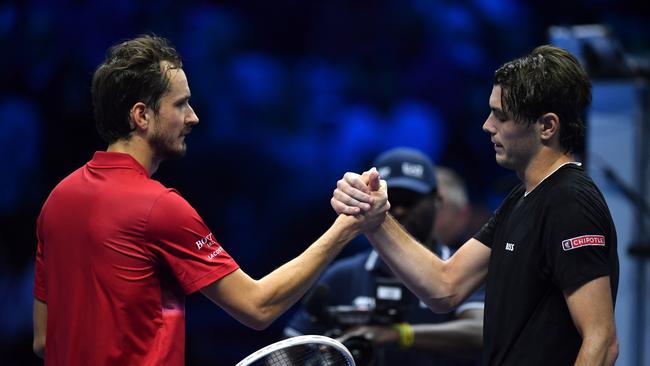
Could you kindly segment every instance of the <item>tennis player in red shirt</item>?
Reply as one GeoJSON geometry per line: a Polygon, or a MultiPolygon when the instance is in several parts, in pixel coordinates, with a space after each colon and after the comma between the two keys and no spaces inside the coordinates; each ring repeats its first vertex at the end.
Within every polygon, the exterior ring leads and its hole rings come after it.
{"type": "MultiPolygon", "coordinates": [[[[259,280],[249,277],[226,252],[192,206],[176,190],[167,188],[151,177],[164,159],[183,156],[186,150],[185,137],[199,120],[189,103],[190,91],[179,54],[164,38],[142,36],[113,46],[93,76],[92,94],[97,130],[108,145],[107,151],[96,152],[90,161],[61,181],[50,194],[38,218],[34,301],[34,351],[50,365],[183,365],[185,339],[184,296],[198,290],[246,326],[262,330],[299,299],[349,240],[381,221],[341,215],[326,232],[300,255],[259,280]]],[[[376,195],[378,211],[388,211],[386,191],[384,184],[376,195]]]]}

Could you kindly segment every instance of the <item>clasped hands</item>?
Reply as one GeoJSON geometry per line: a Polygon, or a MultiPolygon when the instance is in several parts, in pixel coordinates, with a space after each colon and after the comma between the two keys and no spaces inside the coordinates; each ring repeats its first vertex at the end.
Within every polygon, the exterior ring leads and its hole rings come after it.
{"type": "Polygon", "coordinates": [[[383,221],[390,208],[390,204],[388,200],[387,186],[386,181],[380,179],[378,171],[374,168],[364,172],[360,175],[352,172],[347,172],[337,183],[337,188],[334,190],[331,204],[336,213],[355,217],[361,225],[364,231],[372,230],[378,227],[383,221]]]}

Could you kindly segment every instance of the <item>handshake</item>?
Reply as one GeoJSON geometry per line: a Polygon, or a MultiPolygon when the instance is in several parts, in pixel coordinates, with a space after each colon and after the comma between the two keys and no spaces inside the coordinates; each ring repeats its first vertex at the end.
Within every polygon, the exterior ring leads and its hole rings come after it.
{"type": "Polygon", "coordinates": [[[363,232],[371,231],[377,228],[383,221],[390,208],[386,181],[380,179],[379,173],[374,167],[360,175],[352,172],[348,172],[337,182],[337,186],[333,193],[331,200],[332,207],[339,215],[343,214],[352,217],[359,226],[359,230],[363,232]]]}

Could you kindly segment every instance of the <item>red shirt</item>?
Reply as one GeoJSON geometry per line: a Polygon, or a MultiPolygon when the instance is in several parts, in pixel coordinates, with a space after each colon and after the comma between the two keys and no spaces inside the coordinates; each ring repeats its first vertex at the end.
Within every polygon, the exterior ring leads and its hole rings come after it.
{"type": "Polygon", "coordinates": [[[96,152],[92,160],[59,183],[45,203],[37,222],[38,246],[36,260],[34,296],[48,305],[45,359],[48,365],[182,365],[184,361],[185,328],[184,311],[184,296],[196,291],[237,269],[238,265],[217,242],[197,212],[175,191],[148,177],[147,171],[129,154],[96,152]]]}

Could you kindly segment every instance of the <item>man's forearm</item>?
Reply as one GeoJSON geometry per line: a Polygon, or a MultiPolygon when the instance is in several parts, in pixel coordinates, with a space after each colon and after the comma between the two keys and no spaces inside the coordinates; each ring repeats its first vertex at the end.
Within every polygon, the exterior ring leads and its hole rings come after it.
{"type": "Polygon", "coordinates": [[[481,319],[460,319],[447,322],[435,324],[416,324],[412,325],[414,336],[413,347],[437,353],[440,353],[459,358],[476,358],[481,351],[482,341],[483,323],[481,319]]]}
{"type": "Polygon", "coordinates": [[[338,254],[345,245],[359,233],[350,222],[354,218],[341,216],[336,221],[327,231],[299,256],[283,265],[259,280],[260,287],[265,291],[263,307],[270,309],[273,315],[279,315],[303,296],[306,291],[310,288],[323,270],[338,254]]]}
{"type": "Polygon", "coordinates": [[[618,355],[618,343],[615,334],[602,337],[592,337],[583,339],[583,341],[577,358],[574,366],[589,366],[587,365],[609,366],[613,365],[618,355]]]}
{"type": "Polygon", "coordinates": [[[489,248],[477,240],[472,238],[465,243],[446,261],[442,260],[412,237],[400,225],[395,219],[388,215],[378,229],[366,233],[368,238],[382,258],[389,266],[397,277],[422,301],[428,305],[430,309],[436,312],[447,312],[456,307],[483,283],[487,274],[488,265],[491,252],[489,248]]]}
{"type": "Polygon", "coordinates": [[[388,215],[382,224],[375,230],[367,233],[366,235],[377,251],[395,274],[405,283],[407,287],[431,308],[435,311],[447,312],[451,306],[450,296],[452,292],[449,286],[449,282],[444,279],[443,267],[444,263],[429,250],[414,239],[392,216],[388,215]]]}
{"type": "Polygon", "coordinates": [[[345,340],[351,337],[359,336],[370,340],[378,346],[397,346],[408,349],[415,349],[426,352],[443,354],[451,357],[460,359],[477,358],[482,346],[482,333],[483,329],[482,310],[474,310],[475,317],[469,317],[441,323],[412,324],[402,323],[391,325],[365,325],[350,330],[340,339],[345,340]]]}
{"type": "Polygon", "coordinates": [[[34,297],[33,314],[33,351],[39,358],[44,358],[46,340],[47,324],[47,304],[35,298],[34,297]]]}
{"type": "Polygon", "coordinates": [[[618,354],[618,347],[614,317],[613,303],[611,298],[610,281],[609,276],[603,276],[592,280],[573,289],[564,290],[564,295],[574,323],[582,338],[582,344],[574,365],[609,365],[613,364],[618,354]]]}
{"type": "Polygon", "coordinates": [[[261,279],[256,280],[247,275],[243,270],[239,269],[203,288],[201,292],[225,310],[232,316],[244,324],[254,329],[262,330],[269,326],[279,315],[299,300],[318,277],[323,270],[340,251],[348,241],[352,239],[359,231],[355,224],[354,218],[341,216],[336,221],[325,233],[297,257],[281,266],[261,279]]]}

